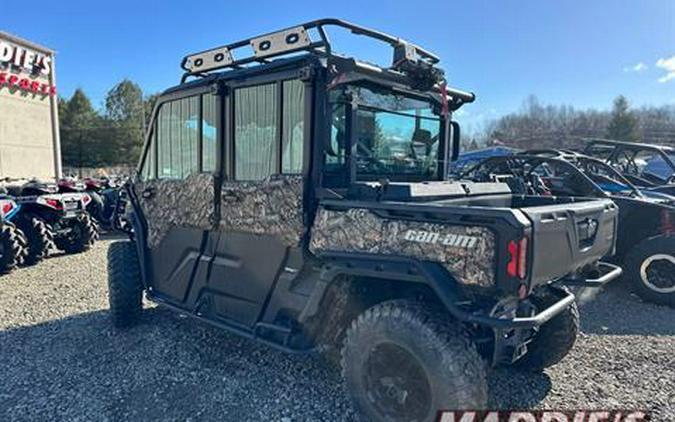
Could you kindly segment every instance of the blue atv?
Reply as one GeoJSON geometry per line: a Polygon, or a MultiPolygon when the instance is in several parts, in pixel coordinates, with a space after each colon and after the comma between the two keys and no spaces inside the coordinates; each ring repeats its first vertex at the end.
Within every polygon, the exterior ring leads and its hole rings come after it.
{"type": "Polygon", "coordinates": [[[25,184],[6,187],[7,193],[13,196],[15,201],[21,206],[20,211],[14,218],[16,226],[24,232],[27,239],[27,249],[24,261],[27,265],[36,264],[47,256],[52,249],[56,248],[70,254],[84,252],[90,248],[98,237],[98,233],[95,223],[85,210],[92,198],[86,193],[58,193],[56,185],[33,180],[25,184]]]}

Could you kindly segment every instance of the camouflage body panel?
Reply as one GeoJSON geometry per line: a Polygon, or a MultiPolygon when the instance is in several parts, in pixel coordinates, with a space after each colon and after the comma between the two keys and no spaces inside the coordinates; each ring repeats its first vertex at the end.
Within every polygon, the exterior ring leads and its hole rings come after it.
{"type": "Polygon", "coordinates": [[[148,225],[148,237],[147,241],[149,249],[156,249],[171,228],[178,227],[184,227],[208,230],[212,228],[214,219],[214,179],[213,175],[201,173],[188,176],[185,180],[167,179],[161,179],[137,182],[134,186],[135,192],[139,199],[140,205],[148,225]],[[154,188],[154,195],[149,198],[142,198],[142,192],[147,188],[154,188]]]}
{"type": "Polygon", "coordinates": [[[221,216],[218,229],[225,231],[232,231],[256,234],[277,236],[286,245],[290,247],[299,245],[304,232],[303,213],[303,178],[299,175],[281,175],[261,181],[243,182],[223,182],[221,196],[221,216]]]}
{"type": "Polygon", "coordinates": [[[495,234],[485,227],[442,224],[383,218],[365,209],[352,209],[345,211],[334,211],[320,207],[311,232],[310,250],[315,254],[323,251],[342,252],[356,252],[403,256],[441,263],[458,281],[464,284],[485,287],[493,287],[495,278],[495,234]]]}

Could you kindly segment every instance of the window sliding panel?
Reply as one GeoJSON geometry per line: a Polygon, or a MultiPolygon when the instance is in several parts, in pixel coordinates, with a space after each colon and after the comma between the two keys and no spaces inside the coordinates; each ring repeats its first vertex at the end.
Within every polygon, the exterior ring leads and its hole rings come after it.
{"type": "Polygon", "coordinates": [[[261,180],[276,172],[278,151],[277,120],[278,109],[277,104],[277,91],[275,83],[238,89],[235,92],[235,133],[234,137],[235,153],[235,180],[261,180]]]}

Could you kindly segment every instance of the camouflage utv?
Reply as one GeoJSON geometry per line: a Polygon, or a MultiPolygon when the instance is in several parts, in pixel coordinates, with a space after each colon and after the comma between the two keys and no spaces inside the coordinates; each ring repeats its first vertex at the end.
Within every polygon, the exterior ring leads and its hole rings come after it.
{"type": "Polygon", "coordinates": [[[109,297],[113,322],[119,328],[136,323],[141,313],[143,292],[148,299],[236,333],[289,352],[325,351],[328,357],[337,358],[356,409],[370,421],[430,421],[439,409],[482,408],[487,404],[486,367],[509,365],[538,371],[563,359],[574,343],[578,329],[578,312],[566,284],[599,286],[619,276],[621,269],[598,261],[614,248],[617,208],[609,199],[582,200],[514,195],[504,183],[462,183],[445,181],[449,161],[458,155],[459,127],[451,115],[475,95],[448,87],[434,54],[398,38],[334,19],[316,21],[191,55],[181,62],[185,73],[180,84],[162,93],[154,112],[138,172],[124,187],[131,210],[130,240],[112,244],[109,253],[109,297]],[[383,68],[334,53],[326,29],[336,26],[381,42],[393,49],[393,65],[383,68]],[[250,56],[237,57],[248,48],[250,56]]]}

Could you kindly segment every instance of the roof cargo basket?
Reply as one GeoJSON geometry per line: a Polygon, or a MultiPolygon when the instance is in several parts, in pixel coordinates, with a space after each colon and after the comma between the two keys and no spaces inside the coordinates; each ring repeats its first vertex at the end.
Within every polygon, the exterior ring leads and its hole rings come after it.
{"type": "Polygon", "coordinates": [[[392,67],[395,68],[403,62],[424,64],[432,66],[439,62],[438,57],[430,52],[391,35],[359,26],[339,19],[321,19],[236,42],[212,49],[189,55],[182,60],[181,67],[186,72],[183,77],[183,81],[189,76],[202,76],[211,71],[231,68],[235,69],[254,62],[263,63],[274,57],[278,57],[302,51],[306,51],[323,56],[330,56],[334,53],[326,31],[326,26],[337,26],[348,30],[357,35],[362,35],[389,44],[394,50],[392,67]],[[249,55],[239,59],[235,57],[235,51],[249,47],[249,55]],[[310,30],[316,30],[319,39],[313,40],[310,35],[310,30]]]}

